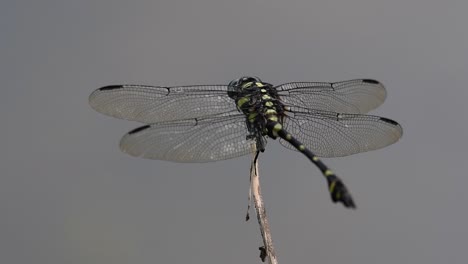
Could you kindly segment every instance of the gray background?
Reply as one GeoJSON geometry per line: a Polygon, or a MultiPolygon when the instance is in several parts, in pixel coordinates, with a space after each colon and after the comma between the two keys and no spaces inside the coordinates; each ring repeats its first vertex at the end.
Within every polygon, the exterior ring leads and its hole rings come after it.
{"type": "Polygon", "coordinates": [[[225,83],[243,75],[256,75],[273,84],[294,81],[336,81],[357,78],[375,78],[384,83],[389,91],[386,103],[373,113],[398,120],[404,128],[403,139],[396,144],[381,150],[325,161],[346,181],[360,207],[354,212],[332,204],[319,171],[302,156],[270,141],[267,152],[261,156],[261,181],[280,263],[466,263],[468,245],[467,210],[467,159],[468,109],[464,102],[468,99],[468,22],[466,1],[404,0],[383,1],[363,0],[275,1],[163,0],[153,1],[3,1],[0,5],[1,146],[0,211],[0,263],[259,263],[257,247],[262,244],[256,221],[244,222],[247,201],[249,157],[207,164],[180,164],[131,158],[118,150],[120,136],[139,124],[106,117],[93,111],[87,103],[88,95],[99,86],[121,83],[169,85],[225,83]]]}

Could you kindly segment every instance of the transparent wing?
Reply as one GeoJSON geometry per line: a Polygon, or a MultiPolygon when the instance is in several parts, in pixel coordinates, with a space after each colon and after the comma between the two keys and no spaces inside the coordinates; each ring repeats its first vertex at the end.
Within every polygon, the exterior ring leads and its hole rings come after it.
{"type": "MultiPolygon", "coordinates": [[[[309,109],[297,108],[293,108],[284,121],[284,129],[294,136],[319,157],[339,157],[372,150],[379,149],[394,143],[402,136],[402,127],[395,121],[385,118],[376,116],[356,114],[341,114],[330,112],[309,109]]],[[[287,141],[280,140],[281,144],[286,147],[295,150],[287,141]]]]}
{"type": "Polygon", "coordinates": [[[377,81],[369,79],[358,79],[332,83],[318,82],[295,82],[283,84],[276,87],[285,105],[296,106],[326,111],[346,113],[364,114],[376,108],[382,104],[386,97],[386,91],[383,85],[377,81]]]}
{"type": "Polygon", "coordinates": [[[120,145],[121,150],[129,155],[151,159],[163,160],[179,162],[207,162],[228,159],[237,157],[251,153],[252,149],[251,145],[254,141],[245,139],[248,133],[244,114],[236,116],[186,120],[166,122],[159,123],[143,126],[127,133],[121,140],[120,145]]]}
{"type": "Polygon", "coordinates": [[[237,111],[235,103],[227,94],[227,85],[207,85],[167,87],[136,85],[113,85],[100,88],[94,91],[89,98],[89,102],[92,108],[101,113],[117,118],[141,122],[147,124],[166,121],[187,119],[226,113],[237,111]]]}

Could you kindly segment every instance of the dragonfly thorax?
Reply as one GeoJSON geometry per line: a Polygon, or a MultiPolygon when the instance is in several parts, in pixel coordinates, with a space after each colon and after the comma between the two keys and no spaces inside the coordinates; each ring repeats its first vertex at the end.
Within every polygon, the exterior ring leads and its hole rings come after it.
{"type": "Polygon", "coordinates": [[[284,114],[284,105],[279,101],[279,96],[275,88],[271,84],[262,82],[258,77],[243,77],[230,82],[228,89],[228,96],[234,100],[239,111],[245,114],[247,127],[249,132],[248,139],[257,139],[257,145],[258,149],[263,150],[266,143],[265,136],[269,135],[271,137],[272,133],[268,130],[266,125],[268,121],[282,122],[282,117],[284,114]]]}

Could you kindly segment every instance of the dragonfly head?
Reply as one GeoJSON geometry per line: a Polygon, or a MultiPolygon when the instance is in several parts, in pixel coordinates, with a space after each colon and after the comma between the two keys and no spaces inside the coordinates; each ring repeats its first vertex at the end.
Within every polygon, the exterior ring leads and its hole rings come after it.
{"type": "Polygon", "coordinates": [[[228,88],[228,94],[231,98],[235,98],[237,93],[242,91],[244,89],[250,87],[254,85],[258,82],[262,83],[262,81],[257,77],[245,76],[234,80],[229,83],[228,88]]]}
{"type": "Polygon", "coordinates": [[[257,82],[263,82],[257,77],[245,76],[234,80],[229,83],[229,86],[238,87],[243,88],[243,86],[250,82],[253,84],[257,82]]]}

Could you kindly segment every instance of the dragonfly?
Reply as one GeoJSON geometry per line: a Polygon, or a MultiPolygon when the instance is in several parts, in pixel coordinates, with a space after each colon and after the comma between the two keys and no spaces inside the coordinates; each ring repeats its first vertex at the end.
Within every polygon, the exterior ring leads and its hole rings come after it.
{"type": "Polygon", "coordinates": [[[127,84],[105,86],[94,91],[89,98],[90,106],[100,113],[117,118],[139,122],[145,124],[124,135],[120,142],[120,149],[131,156],[176,162],[197,163],[230,159],[253,153],[257,159],[259,153],[265,151],[268,139],[278,139],[282,146],[300,152],[320,170],[327,182],[331,200],[335,203],[341,203],[348,208],[356,208],[354,200],[343,182],[320,158],[340,157],[382,148],[398,141],[403,132],[401,125],[392,119],[366,114],[382,104],[386,97],[386,90],[381,82],[371,79],[357,79],[338,82],[292,82],[274,86],[257,77],[245,76],[234,80],[228,84],[175,86],[171,87],[127,84]]]}

